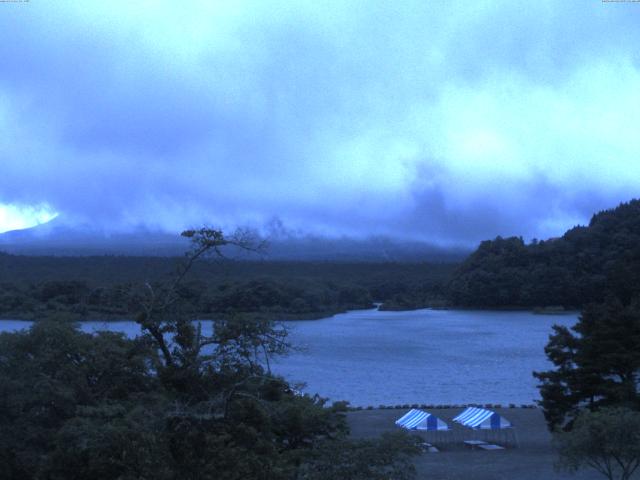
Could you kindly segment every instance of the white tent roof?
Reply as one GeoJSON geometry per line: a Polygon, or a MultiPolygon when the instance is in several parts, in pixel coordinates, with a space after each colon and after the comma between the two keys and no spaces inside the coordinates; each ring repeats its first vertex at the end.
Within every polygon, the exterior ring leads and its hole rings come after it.
{"type": "Polygon", "coordinates": [[[416,409],[412,409],[395,422],[396,425],[406,429],[411,429],[436,431],[450,430],[446,423],[430,413],[416,409]]]}
{"type": "Polygon", "coordinates": [[[456,422],[468,427],[476,429],[497,429],[512,428],[512,424],[498,413],[485,409],[477,407],[469,407],[459,415],[453,419],[456,422]]]}

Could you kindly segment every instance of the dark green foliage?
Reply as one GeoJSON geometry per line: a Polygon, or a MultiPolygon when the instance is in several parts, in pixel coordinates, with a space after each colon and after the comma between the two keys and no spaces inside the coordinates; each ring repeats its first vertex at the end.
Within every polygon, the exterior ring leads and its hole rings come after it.
{"type": "Polygon", "coordinates": [[[427,281],[399,286],[395,289],[396,293],[386,297],[384,303],[380,306],[380,310],[387,311],[409,310],[428,307],[433,308],[445,307],[449,305],[447,298],[447,293],[444,284],[434,284],[427,281]]]}
{"type": "Polygon", "coordinates": [[[415,437],[403,432],[384,434],[380,441],[364,441],[356,442],[343,440],[338,442],[319,442],[311,452],[311,459],[302,467],[298,478],[302,480],[385,480],[389,479],[406,480],[413,478],[414,470],[411,457],[420,453],[415,437]]]}
{"type": "Polygon", "coordinates": [[[626,408],[604,408],[596,412],[585,411],[580,414],[575,423],[574,427],[571,431],[556,434],[555,442],[559,455],[558,467],[573,473],[584,467],[593,468],[610,480],[628,480],[640,465],[640,413],[626,408]]]}
{"type": "Polygon", "coordinates": [[[611,296],[604,304],[593,304],[585,308],[578,322],[571,330],[557,325],[545,350],[549,359],[556,366],[555,370],[533,373],[541,381],[540,390],[543,399],[541,403],[550,429],[562,427],[570,428],[573,421],[583,408],[595,409],[602,406],[619,405],[640,409],[640,394],[638,387],[640,375],[640,305],[636,302],[626,305],[611,296]]]}
{"type": "MultiPolygon", "coordinates": [[[[60,320],[36,322],[29,331],[0,335],[0,473],[3,478],[21,480],[42,479],[61,480],[76,479],[243,480],[260,479],[269,480],[311,478],[326,463],[339,476],[322,478],[381,478],[388,473],[397,478],[409,478],[412,470],[407,457],[413,453],[406,440],[355,442],[348,441],[344,414],[346,402],[327,407],[322,398],[297,395],[284,380],[270,374],[269,357],[287,352],[286,329],[275,326],[269,319],[233,315],[215,322],[212,334],[206,337],[194,321],[184,280],[197,258],[228,244],[243,246],[243,240],[206,229],[188,233],[194,244],[173,279],[126,292],[129,314],[141,325],[143,334],[134,340],[112,333],[85,334],[71,323],[60,320]],[[367,476],[340,477],[339,472],[351,472],[355,460],[367,476]]],[[[49,299],[75,295],[80,287],[73,282],[44,288],[49,299]]]]}
{"type": "MultiPolygon", "coordinates": [[[[358,460],[360,465],[369,464],[364,472],[411,471],[406,462],[407,445],[372,442],[359,443],[346,440],[346,426],[343,419],[344,403],[328,408],[321,398],[295,395],[283,380],[270,375],[252,362],[248,346],[257,340],[264,327],[251,327],[248,322],[228,321],[217,338],[221,347],[191,363],[176,360],[168,367],[145,339],[130,340],[112,333],[86,334],[77,330],[73,324],[58,322],[38,322],[27,332],[0,335],[0,468],[4,478],[25,480],[39,478],[64,479],[139,479],[272,479],[315,478],[295,475],[317,470],[312,465],[329,464],[338,471],[352,467],[335,462],[358,460]],[[341,456],[323,459],[322,455],[335,455],[341,456]],[[343,448],[351,452],[346,458],[343,448]]],[[[350,478],[381,478],[376,475],[350,478]]]]}
{"type": "Polygon", "coordinates": [[[479,247],[458,269],[449,284],[449,301],[455,305],[485,307],[529,307],[558,305],[570,308],[581,307],[591,302],[601,302],[609,294],[614,294],[625,303],[640,294],[640,200],[633,200],[614,209],[601,212],[593,216],[588,227],[576,227],[568,231],[560,238],[526,244],[521,237],[497,238],[492,241],[483,241],[479,247]]]}
{"type": "Polygon", "coordinates": [[[257,312],[275,314],[307,315],[334,309],[346,309],[369,308],[372,304],[372,299],[368,291],[364,288],[352,286],[340,286],[330,283],[323,285],[306,281],[277,283],[269,280],[262,279],[228,285],[220,285],[217,292],[211,293],[204,300],[204,311],[213,313],[236,312],[242,312],[246,313],[257,312]]]}
{"type": "MultiPolygon", "coordinates": [[[[154,392],[158,388],[157,380],[150,373],[149,367],[154,361],[154,351],[142,342],[128,340],[118,334],[100,333],[93,336],[79,332],[72,324],[57,322],[39,322],[28,332],[0,335],[0,442],[5,472],[12,472],[8,478],[35,478],[54,467],[57,450],[65,445],[75,449],[61,440],[73,437],[73,432],[83,428],[91,430],[97,422],[109,422],[115,429],[118,423],[113,419],[122,419],[129,412],[148,402],[156,403],[154,392]]],[[[81,444],[93,441],[90,436],[83,436],[81,444]]]]}
{"type": "MultiPolygon", "coordinates": [[[[441,303],[444,296],[443,286],[454,266],[449,264],[401,263],[262,262],[250,261],[235,262],[206,259],[193,265],[188,276],[177,291],[182,300],[182,308],[200,317],[218,318],[239,313],[278,319],[318,318],[351,309],[371,308],[374,301],[386,302],[389,308],[416,308],[441,303]]],[[[39,319],[61,312],[71,314],[77,319],[125,319],[138,303],[136,286],[146,283],[160,285],[174,277],[178,263],[176,258],[115,257],[37,257],[15,256],[0,253],[0,317],[18,319],[39,319]]]]}

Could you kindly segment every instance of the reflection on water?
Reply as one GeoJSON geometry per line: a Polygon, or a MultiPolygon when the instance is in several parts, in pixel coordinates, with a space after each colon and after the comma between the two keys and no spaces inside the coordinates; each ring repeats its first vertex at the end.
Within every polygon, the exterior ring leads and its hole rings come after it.
{"type": "MultiPolygon", "coordinates": [[[[356,406],[424,403],[429,404],[481,403],[530,403],[539,397],[531,371],[549,368],[543,350],[554,323],[569,326],[576,322],[578,315],[535,315],[527,312],[447,311],[421,310],[406,312],[383,312],[368,310],[350,312],[322,320],[286,322],[291,331],[290,340],[299,349],[272,364],[273,370],[293,382],[306,382],[306,390],[335,400],[346,399],[356,406]]],[[[102,330],[121,331],[132,337],[140,332],[138,325],[129,321],[115,322],[83,322],[80,327],[87,332],[102,330]]],[[[28,328],[31,322],[0,321],[0,332],[28,328]]],[[[211,333],[211,322],[203,322],[203,334],[211,333]]]]}

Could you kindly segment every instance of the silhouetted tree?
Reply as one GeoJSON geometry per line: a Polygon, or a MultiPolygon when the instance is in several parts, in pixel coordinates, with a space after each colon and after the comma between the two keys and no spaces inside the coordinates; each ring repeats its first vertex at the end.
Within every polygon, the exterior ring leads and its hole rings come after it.
{"type": "Polygon", "coordinates": [[[559,455],[558,468],[572,472],[577,472],[580,468],[586,467],[594,469],[610,480],[629,480],[640,465],[640,412],[624,408],[604,408],[596,412],[584,411],[577,418],[571,431],[556,434],[555,442],[559,455]]]}
{"type": "Polygon", "coordinates": [[[640,373],[640,305],[636,302],[626,306],[615,297],[609,297],[604,304],[591,304],[583,311],[577,324],[571,329],[554,325],[554,333],[545,349],[547,356],[556,368],[545,372],[537,372],[533,375],[541,381],[540,390],[545,417],[551,429],[562,427],[570,428],[572,422],[584,408],[593,409],[609,405],[619,405],[640,409],[640,394],[638,390],[640,373]]]}

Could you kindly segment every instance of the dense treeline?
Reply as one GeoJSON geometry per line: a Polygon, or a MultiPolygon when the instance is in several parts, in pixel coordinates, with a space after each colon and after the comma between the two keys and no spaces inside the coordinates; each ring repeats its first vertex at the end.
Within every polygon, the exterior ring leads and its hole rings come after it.
{"type": "Polygon", "coordinates": [[[268,326],[235,319],[220,325],[213,339],[217,347],[206,355],[193,353],[193,337],[186,336],[174,342],[172,363],[165,362],[149,334],[132,340],[111,332],[85,334],[68,322],[37,322],[29,331],[0,334],[0,469],[0,478],[12,480],[47,479],[186,479],[269,480],[345,478],[361,479],[410,478],[413,470],[408,457],[418,451],[409,435],[393,435],[366,442],[350,441],[344,417],[344,404],[325,405],[319,397],[296,395],[285,381],[272,375],[254,360],[253,349],[244,348],[252,342],[262,346],[275,331],[268,326]]]}
{"type": "MultiPolygon", "coordinates": [[[[270,373],[270,358],[288,352],[287,330],[268,320],[237,315],[215,321],[211,334],[205,336],[186,308],[187,298],[180,291],[196,259],[234,241],[217,231],[205,229],[184,235],[193,240],[193,248],[170,280],[142,286],[127,314],[139,324],[143,334],[133,340],[112,332],[83,333],[72,323],[61,321],[36,322],[28,331],[0,334],[0,470],[2,478],[21,480],[40,479],[72,479],[245,480],[318,480],[338,477],[359,480],[396,478],[402,480],[412,478],[414,470],[409,458],[418,452],[415,438],[401,432],[368,441],[349,440],[342,401],[328,407],[319,396],[299,395],[282,379],[270,373]]],[[[73,296],[78,285],[70,284],[66,295],[73,296]]]]}
{"type": "MultiPolygon", "coordinates": [[[[195,264],[189,280],[182,285],[180,291],[185,308],[198,315],[217,316],[239,313],[248,313],[276,318],[313,318],[351,309],[370,308],[375,301],[386,302],[391,306],[407,300],[414,304],[442,298],[442,288],[454,266],[448,264],[402,263],[271,262],[210,260],[195,264]]],[[[0,317],[36,319],[67,312],[78,318],[124,318],[137,300],[138,291],[134,287],[146,283],[163,282],[175,273],[179,258],[115,257],[31,257],[0,254],[0,317]]]]}
{"type": "Polygon", "coordinates": [[[617,296],[622,302],[627,303],[640,293],[640,201],[633,200],[610,210],[603,211],[593,216],[587,227],[576,227],[566,232],[561,238],[525,243],[522,238],[497,238],[492,241],[483,241],[479,247],[457,270],[448,286],[448,297],[451,304],[463,306],[490,307],[532,307],[557,305],[569,308],[581,307],[592,302],[601,302],[610,294],[617,296]]]}
{"type": "MultiPolygon", "coordinates": [[[[461,265],[442,263],[405,263],[254,261],[206,261],[194,266],[190,282],[183,285],[181,293],[192,312],[207,316],[218,316],[241,312],[278,318],[313,318],[351,309],[368,308],[375,302],[383,302],[383,308],[388,310],[452,306],[492,308],[561,306],[567,308],[579,308],[591,302],[600,302],[612,293],[626,303],[640,292],[640,200],[633,201],[594,215],[587,227],[575,227],[559,238],[526,244],[521,237],[501,238],[482,242],[478,249],[461,265]]],[[[107,256],[85,257],[40,257],[18,256],[0,253],[0,317],[33,319],[61,312],[74,314],[77,318],[122,318],[136,299],[134,285],[164,281],[174,273],[180,258],[107,256]]]]}

